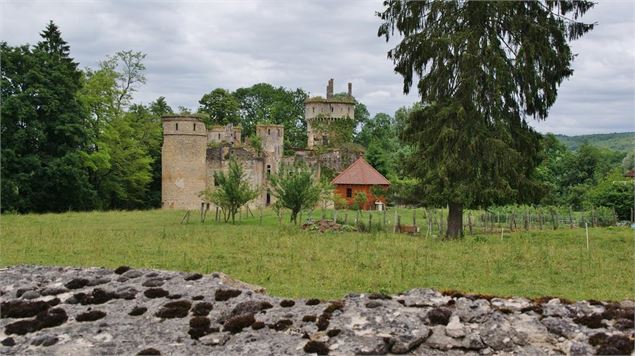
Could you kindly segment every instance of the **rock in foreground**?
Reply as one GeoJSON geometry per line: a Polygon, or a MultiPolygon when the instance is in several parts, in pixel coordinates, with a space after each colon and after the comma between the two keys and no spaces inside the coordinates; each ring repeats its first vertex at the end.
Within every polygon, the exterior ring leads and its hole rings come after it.
{"type": "Polygon", "coordinates": [[[394,296],[375,293],[349,295],[338,301],[290,300],[265,295],[263,289],[234,280],[221,273],[206,275],[166,271],[134,269],[123,266],[115,270],[92,268],[85,269],[27,266],[0,269],[0,354],[148,354],[186,354],[190,355],[267,354],[402,354],[435,355],[447,352],[451,354],[568,354],[575,355],[598,354],[631,354],[633,350],[633,301],[614,303],[591,301],[572,302],[551,298],[541,298],[533,301],[522,298],[503,299],[455,292],[441,293],[431,289],[416,289],[394,296]]]}

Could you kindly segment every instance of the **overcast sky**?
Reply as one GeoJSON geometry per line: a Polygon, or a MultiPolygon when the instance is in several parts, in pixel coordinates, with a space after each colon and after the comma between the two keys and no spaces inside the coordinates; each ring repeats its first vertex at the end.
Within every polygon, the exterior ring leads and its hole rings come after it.
{"type": "MultiPolygon", "coordinates": [[[[135,101],[146,103],[164,95],[172,107],[184,106],[195,110],[202,95],[217,87],[233,90],[262,82],[290,88],[301,88],[313,95],[323,95],[328,78],[335,78],[335,91],[345,91],[347,82],[353,82],[353,94],[369,108],[370,113],[385,112],[391,114],[400,107],[417,101],[416,89],[408,96],[402,95],[402,78],[393,72],[393,67],[385,53],[392,46],[376,36],[379,21],[374,12],[381,9],[382,0],[312,1],[282,0],[254,1],[247,0],[205,1],[1,1],[1,39],[12,45],[37,42],[41,31],[51,19],[60,27],[63,37],[71,46],[71,54],[82,67],[95,67],[100,60],[117,51],[129,49],[146,53],[147,83],[136,95],[135,101]]],[[[599,23],[595,30],[573,43],[574,52],[579,54],[574,63],[575,74],[561,86],[558,99],[546,121],[535,124],[539,131],[572,135],[577,134],[635,131],[635,7],[632,1],[602,1],[585,15],[584,21],[599,23]]]]}

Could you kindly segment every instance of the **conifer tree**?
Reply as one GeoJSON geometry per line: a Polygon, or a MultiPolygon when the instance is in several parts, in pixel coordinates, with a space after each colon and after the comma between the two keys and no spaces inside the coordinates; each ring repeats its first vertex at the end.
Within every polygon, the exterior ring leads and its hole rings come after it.
{"type": "Polygon", "coordinates": [[[387,55],[394,63],[396,72],[403,76],[404,92],[408,93],[418,76],[417,86],[423,107],[410,113],[403,136],[416,149],[410,171],[422,181],[426,196],[432,204],[449,205],[447,239],[461,236],[463,208],[511,201],[521,202],[534,199],[540,190],[533,171],[539,162],[541,136],[530,127],[528,119],[545,119],[556,98],[559,84],[574,73],[571,66],[574,56],[567,41],[579,38],[594,26],[577,20],[594,5],[589,1],[443,1],[427,0],[417,1],[387,0],[383,11],[378,14],[382,21],[377,34],[388,40],[396,33],[402,36],[401,41],[387,55]]]}
{"type": "Polygon", "coordinates": [[[13,48],[1,43],[2,67],[2,209],[22,211],[54,211],[91,209],[95,206],[96,194],[88,179],[84,164],[83,154],[90,149],[91,135],[86,112],[76,96],[81,86],[81,73],[69,53],[69,46],[63,39],[57,26],[51,21],[41,34],[42,40],[34,47],[25,46],[13,48]]]}

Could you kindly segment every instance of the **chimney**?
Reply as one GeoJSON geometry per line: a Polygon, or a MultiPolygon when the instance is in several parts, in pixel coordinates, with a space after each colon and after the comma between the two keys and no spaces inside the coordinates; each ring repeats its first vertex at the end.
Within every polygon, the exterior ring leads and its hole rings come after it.
{"type": "Polygon", "coordinates": [[[327,99],[329,99],[333,97],[333,91],[334,83],[334,79],[330,79],[328,82],[327,91],[327,99]]]}
{"type": "Polygon", "coordinates": [[[348,84],[348,96],[352,97],[352,84],[350,81],[348,84]]]}

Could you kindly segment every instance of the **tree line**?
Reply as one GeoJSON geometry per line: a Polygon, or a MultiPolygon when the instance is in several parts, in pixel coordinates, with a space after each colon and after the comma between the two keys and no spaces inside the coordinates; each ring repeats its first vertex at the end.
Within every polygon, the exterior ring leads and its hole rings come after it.
{"type": "MultiPolygon", "coordinates": [[[[146,81],[143,52],[122,51],[106,58],[95,68],[80,69],[70,54],[70,48],[52,21],[41,34],[41,41],[34,46],[25,45],[13,47],[1,42],[2,70],[2,211],[35,212],[102,209],[142,209],[159,207],[161,199],[161,116],[175,112],[163,96],[145,105],[134,102],[134,95],[146,81]]],[[[450,198],[462,200],[461,208],[474,208],[511,203],[567,206],[577,209],[593,206],[613,206],[621,218],[628,218],[632,185],[624,184],[623,171],[632,168],[633,156],[585,144],[575,151],[569,150],[552,135],[541,136],[528,127],[523,115],[533,113],[541,117],[556,97],[538,106],[516,112],[509,124],[498,102],[488,103],[489,114],[484,107],[474,107],[472,101],[458,105],[439,97],[433,106],[430,92],[424,91],[427,99],[410,107],[401,108],[392,115],[380,113],[370,117],[365,105],[357,102],[355,108],[355,129],[349,140],[365,148],[365,158],[392,182],[388,201],[405,205],[446,206],[450,198]],[[487,115],[496,115],[501,122],[486,120],[487,115]],[[472,110],[468,121],[465,110],[472,110]]],[[[290,89],[261,83],[232,91],[218,87],[203,95],[195,112],[209,125],[240,124],[244,136],[254,135],[257,122],[281,124],[285,127],[284,153],[292,154],[294,148],[304,148],[306,144],[306,123],[304,119],[304,101],[309,95],[301,89],[290,89]]],[[[390,2],[383,17],[387,25],[412,9],[393,8],[390,2]]],[[[472,92],[479,86],[466,78],[464,91],[472,92]]],[[[481,5],[468,9],[454,9],[476,14],[485,11],[481,5]]],[[[492,5],[496,10],[504,12],[511,4],[492,5]]],[[[415,2],[408,6],[424,9],[426,2],[415,2]]],[[[450,89],[432,81],[441,94],[450,89]]],[[[190,108],[178,107],[177,113],[190,114],[190,108]]],[[[416,64],[396,61],[397,65],[409,65],[416,69],[416,64]]],[[[388,28],[382,27],[383,34],[388,37],[388,28]]],[[[539,6],[524,3],[512,6],[539,6]]],[[[503,82],[511,89],[514,82],[503,82]]]]}
{"type": "MultiPolygon", "coordinates": [[[[69,46],[54,23],[50,22],[40,34],[41,40],[35,45],[10,46],[5,42],[0,43],[2,94],[1,208],[3,212],[57,212],[73,210],[112,209],[143,209],[160,207],[161,201],[161,152],[162,136],[161,115],[196,113],[208,125],[240,125],[244,136],[254,135],[256,123],[282,124],[285,128],[284,150],[286,154],[292,154],[294,148],[305,148],[307,139],[303,104],[308,95],[303,89],[289,89],[262,83],[232,91],[218,87],[203,95],[195,111],[183,106],[173,110],[162,96],[146,105],[134,102],[134,95],[146,82],[144,62],[146,55],[136,51],[120,51],[102,60],[96,68],[81,69],[71,56],[69,46]]],[[[368,117],[368,110],[360,102],[355,111],[362,120],[368,117]]]]}

